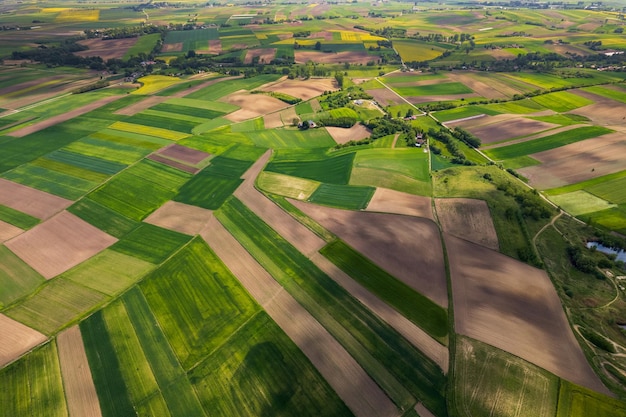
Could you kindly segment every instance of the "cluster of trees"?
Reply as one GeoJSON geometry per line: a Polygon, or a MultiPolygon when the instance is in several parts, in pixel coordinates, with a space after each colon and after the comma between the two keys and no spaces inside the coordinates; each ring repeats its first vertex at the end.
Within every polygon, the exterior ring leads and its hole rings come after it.
{"type": "Polygon", "coordinates": [[[73,53],[76,52],[87,50],[87,47],[79,44],[74,40],[65,40],[61,45],[48,47],[42,44],[38,48],[29,50],[19,51],[13,51],[11,55],[11,59],[19,60],[26,59],[40,62],[52,66],[69,66],[83,68],[87,68],[95,70],[105,70],[107,67],[101,57],[81,57],[73,53]]]}
{"type": "Polygon", "coordinates": [[[567,249],[567,254],[570,261],[573,266],[577,269],[582,272],[587,273],[594,275],[597,279],[606,279],[605,275],[600,271],[598,269],[598,262],[592,257],[586,254],[582,247],[570,245],[567,249]]]}
{"type": "Polygon", "coordinates": [[[163,26],[149,25],[145,25],[141,26],[135,26],[111,28],[100,30],[94,30],[90,29],[84,30],[85,36],[89,39],[93,38],[112,39],[132,38],[148,34],[161,33],[166,33],[167,28],[163,26]]]}
{"type": "Polygon", "coordinates": [[[377,118],[370,120],[363,124],[372,131],[370,138],[373,140],[399,132],[403,133],[408,137],[414,137],[419,132],[410,124],[401,119],[393,119],[386,115],[385,117],[377,118]]]}
{"type": "Polygon", "coordinates": [[[76,89],[72,91],[72,94],[79,94],[87,92],[106,87],[109,85],[109,81],[105,80],[100,80],[96,82],[76,89]]]}
{"type": "Polygon", "coordinates": [[[469,132],[465,130],[460,127],[456,127],[450,132],[454,137],[464,142],[471,147],[476,148],[480,147],[481,143],[481,139],[477,137],[469,132]]]}
{"type": "Polygon", "coordinates": [[[518,204],[520,208],[522,216],[536,220],[544,218],[550,218],[554,211],[554,209],[546,202],[541,198],[536,190],[526,190],[514,185],[508,181],[506,181],[496,184],[497,189],[504,192],[507,195],[513,197],[518,204]]]}
{"type": "Polygon", "coordinates": [[[355,86],[349,86],[351,87],[334,92],[324,92],[319,101],[324,109],[333,109],[345,107],[353,100],[360,99],[372,99],[372,96],[365,92],[361,87],[355,86]]]}
{"type": "MultiPolygon", "coordinates": [[[[451,162],[455,164],[466,165],[473,165],[473,163],[467,159],[464,153],[460,150],[455,138],[446,130],[430,128],[428,132],[428,136],[444,144],[452,156],[451,162]]],[[[442,151],[435,145],[431,143],[430,147],[432,152],[439,155],[442,151]]]]}

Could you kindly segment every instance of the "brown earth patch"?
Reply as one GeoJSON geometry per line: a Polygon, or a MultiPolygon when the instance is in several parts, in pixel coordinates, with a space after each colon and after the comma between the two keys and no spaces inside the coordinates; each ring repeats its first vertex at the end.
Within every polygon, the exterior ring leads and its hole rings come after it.
{"type": "Polygon", "coordinates": [[[234,195],[253,211],[271,227],[293,245],[302,253],[309,256],[316,252],[324,246],[325,242],[306,227],[292,217],[266,197],[254,187],[254,182],[270,157],[271,153],[269,150],[241,177],[245,180],[239,188],[235,191],[234,195]]]}
{"type": "Polygon", "coordinates": [[[377,59],[373,56],[364,51],[343,51],[332,53],[296,50],[294,52],[295,58],[295,62],[299,64],[304,64],[310,61],[316,63],[325,63],[323,64],[337,63],[366,64],[370,61],[377,59]]]}
{"type": "Polygon", "coordinates": [[[348,352],[328,332],[325,328],[273,279],[271,275],[255,260],[214,217],[201,235],[209,245],[255,299],[302,351],[350,409],[359,417],[380,416],[396,416],[396,409],[387,397],[348,352]]]}
{"type": "Polygon", "coordinates": [[[51,278],[75,266],[108,247],[118,240],[77,217],[66,211],[64,211],[5,243],[7,247],[30,266],[47,279],[51,278]]]}
{"type": "Polygon", "coordinates": [[[576,183],[593,178],[621,171],[626,169],[626,132],[615,132],[598,137],[578,142],[547,151],[529,155],[543,163],[541,165],[522,168],[517,171],[527,178],[532,186],[539,189],[547,189],[576,183]]]}
{"type": "Polygon", "coordinates": [[[369,137],[371,133],[366,127],[360,124],[356,124],[350,128],[332,127],[326,127],[327,131],[338,144],[343,144],[348,142],[352,140],[357,141],[369,137]]]}
{"type": "Polygon", "coordinates": [[[182,233],[190,235],[195,235],[201,232],[213,216],[212,211],[202,208],[172,201],[168,201],[144,220],[145,222],[182,233]]]}
{"type": "Polygon", "coordinates": [[[155,105],[156,105],[170,99],[170,97],[162,96],[146,96],[144,99],[136,103],[132,104],[117,111],[113,114],[132,116],[155,105]]]}
{"type": "Polygon", "coordinates": [[[594,124],[606,126],[609,125],[619,125],[623,126],[626,122],[626,104],[607,98],[582,90],[572,90],[572,92],[576,94],[594,101],[595,103],[570,111],[569,113],[582,115],[587,117],[592,120],[594,124]]]}
{"type": "Polygon", "coordinates": [[[264,63],[269,64],[274,58],[276,54],[277,48],[266,48],[262,49],[247,50],[244,60],[244,64],[251,64],[254,58],[257,57],[259,58],[259,63],[264,63]]]}
{"type": "Polygon", "coordinates": [[[169,52],[179,52],[183,50],[183,44],[184,43],[181,42],[177,43],[169,43],[163,44],[162,48],[162,52],[166,53],[169,52]]]}
{"type": "Polygon", "coordinates": [[[57,335],[57,343],[60,366],[63,380],[63,385],[70,416],[98,417],[102,416],[98,398],[93,381],[79,328],[76,325],[57,335]]]}
{"type": "Polygon", "coordinates": [[[457,123],[454,124],[460,126],[469,131],[476,136],[481,139],[482,143],[492,143],[502,141],[516,137],[530,135],[541,131],[559,127],[559,125],[526,118],[521,116],[513,117],[488,116],[457,123]]]}
{"type": "Polygon", "coordinates": [[[430,197],[425,197],[401,192],[394,190],[383,188],[377,188],[366,209],[368,211],[390,213],[400,214],[425,218],[434,220],[432,206],[430,197]]]}
{"type": "Polygon", "coordinates": [[[14,361],[34,347],[42,343],[47,339],[46,336],[33,329],[26,326],[0,313],[0,333],[2,336],[0,339],[0,367],[14,361]]]}
{"type": "Polygon", "coordinates": [[[54,215],[73,204],[73,201],[69,200],[35,189],[4,179],[0,178],[0,204],[7,206],[15,210],[21,211],[39,219],[44,220],[54,215]]]}
{"type": "Polygon", "coordinates": [[[508,97],[493,86],[477,79],[468,73],[455,72],[451,72],[446,75],[450,80],[455,82],[459,82],[467,86],[479,95],[488,99],[503,99],[508,97]]]}
{"type": "Polygon", "coordinates": [[[294,118],[299,118],[296,112],[295,107],[296,106],[292,106],[280,112],[280,116],[283,124],[287,126],[292,124],[294,118]]]}
{"type": "Polygon", "coordinates": [[[261,94],[251,94],[244,90],[230,94],[218,100],[237,105],[240,109],[223,117],[234,122],[238,122],[261,116],[284,108],[289,105],[273,97],[261,94]]]}
{"type": "Polygon", "coordinates": [[[333,33],[329,31],[322,31],[318,32],[315,32],[311,34],[309,38],[316,39],[320,39],[320,38],[326,41],[332,41],[333,39],[333,33]]]}
{"type": "Polygon", "coordinates": [[[180,161],[186,164],[195,166],[199,164],[211,156],[211,154],[205,152],[190,148],[177,144],[173,144],[161,149],[156,152],[157,153],[168,158],[180,161]]]}
{"type": "Polygon", "coordinates": [[[129,48],[133,46],[138,41],[139,37],[132,37],[134,38],[112,39],[104,40],[100,38],[96,38],[78,41],[78,43],[87,46],[88,50],[76,52],[75,54],[82,57],[93,56],[100,56],[103,60],[114,59],[121,59],[125,55],[129,48]]]}
{"type": "Polygon", "coordinates": [[[9,136],[18,137],[23,137],[29,134],[42,130],[46,128],[74,118],[94,110],[123,97],[123,96],[114,95],[112,96],[106,97],[83,106],[79,108],[57,116],[54,116],[48,119],[6,134],[9,136]]]}
{"type": "Polygon", "coordinates": [[[481,200],[462,198],[437,198],[435,202],[438,217],[444,232],[455,236],[481,245],[497,251],[499,247],[498,239],[489,208],[486,202],[481,200]]]}
{"type": "Polygon", "coordinates": [[[391,105],[391,106],[405,103],[403,99],[390,89],[384,88],[378,89],[366,90],[366,92],[372,96],[375,100],[383,106],[391,105]]]}
{"type": "Polygon", "coordinates": [[[175,161],[157,154],[152,154],[148,156],[147,155],[147,159],[169,166],[194,175],[200,171],[200,169],[185,164],[181,162],[175,161]]]}
{"type": "Polygon", "coordinates": [[[17,227],[5,222],[0,220],[0,243],[8,240],[18,235],[24,231],[17,227]]]}
{"type": "Polygon", "coordinates": [[[543,271],[476,244],[444,234],[447,249],[449,256],[455,314],[455,328],[458,333],[471,337],[511,353],[539,366],[565,379],[603,393],[609,393],[588,363],[570,327],[559,298],[547,274],[543,271]]]}
{"type": "Polygon", "coordinates": [[[421,218],[391,214],[344,210],[320,206],[295,200],[289,200],[292,204],[367,257],[379,266],[403,282],[443,307],[447,307],[448,297],[442,246],[438,228],[432,221],[421,218]]]}
{"type": "Polygon", "coordinates": [[[281,127],[283,127],[283,120],[281,116],[281,112],[274,112],[274,113],[267,115],[263,116],[264,124],[265,128],[267,129],[271,129],[281,127]]]}
{"type": "Polygon", "coordinates": [[[291,80],[284,77],[276,82],[259,87],[259,90],[284,93],[301,99],[305,101],[321,95],[326,91],[334,91],[338,89],[338,86],[335,80],[330,78],[310,78],[306,80],[301,80],[295,79],[291,80]]]}

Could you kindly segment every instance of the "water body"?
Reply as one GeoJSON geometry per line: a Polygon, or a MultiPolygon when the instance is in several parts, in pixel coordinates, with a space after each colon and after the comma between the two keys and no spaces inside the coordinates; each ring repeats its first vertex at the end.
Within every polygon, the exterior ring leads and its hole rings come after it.
{"type": "Polygon", "coordinates": [[[622,249],[618,251],[618,250],[611,248],[605,246],[600,244],[597,242],[588,242],[586,247],[590,248],[594,247],[599,251],[608,254],[613,254],[617,255],[615,260],[619,260],[625,262],[626,262],[626,251],[622,249]]]}

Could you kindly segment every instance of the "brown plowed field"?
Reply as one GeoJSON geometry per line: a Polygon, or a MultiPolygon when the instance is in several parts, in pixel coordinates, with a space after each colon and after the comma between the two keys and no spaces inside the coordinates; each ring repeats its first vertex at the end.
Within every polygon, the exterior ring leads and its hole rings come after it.
{"type": "Polygon", "coordinates": [[[498,239],[488,206],[485,201],[465,198],[437,198],[435,202],[438,217],[442,226],[444,232],[481,245],[497,251],[499,247],[498,239]]]}
{"type": "Polygon", "coordinates": [[[46,336],[0,313],[0,333],[3,337],[0,337],[0,368],[15,360],[34,347],[42,343],[46,340],[46,336]]]}
{"type": "Polygon", "coordinates": [[[244,175],[245,182],[235,191],[234,195],[253,211],[271,227],[293,245],[302,253],[309,257],[324,246],[325,242],[306,227],[292,217],[266,197],[260,192],[254,188],[254,181],[269,159],[271,154],[268,150],[244,175]]]}
{"type": "Polygon", "coordinates": [[[333,53],[329,53],[313,51],[308,51],[296,50],[294,52],[295,58],[295,62],[299,64],[305,64],[310,61],[316,63],[326,64],[337,63],[364,64],[377,58],[363,51],[344,51],[333,53]]]}
{"type": "Polygon", "coordinates": [[[280,116],[283,124],[286,126],[291,125],[293,121],[293,119],[298,117],[297,112],[296,114],[295,106],[292,106],[280,112],[280,116]]]}
{"type": "Polygon", "coordinates": [[[34,217],[44,220],[70,206],[73,202],[57,196],[35,189],[4,179],[0,178],[0,204],[7,206],[16,210],[21,211],[34,217]]]}
{"type": "Polygon", "coordinates": [[[8,240],[14,237],[23,232],[23,230],[17,227],[3,221],[0,221],[0,243],[8,240]]]}
{"type": "Polygon", "coordinates": [[[582,90],[571,90],[576,94],[594,101],[595,103],[568,112],[585,116],[592,120],[595,124],[607,126],[612,125],[623,126],[626,122],[626,104],[607,98],[582,90]]]}
{"type": "Polygon", "coordinates": [[[268,64],[273,60],[276,54],[276,48],[267,48],[261,49],[248,50],[244,59],[244,64],[251,64],[255,57],[259,57],[259,63],[263,63],[268,64]]]}
{"type": "Polygon", "coordinates": [[[350,128],[332,127],[326,127],[326,129],[333,139],[339,144],[343,144],[348,142],[352,140],[357,141],[369,137],[371,132],[364,126],[360,124],[356,124],[350,128]]]}
{"type": "Polygon", "coordinates": [[[92,378],[80,331],[77,325],[76,325],[59,334],[57,338],[57,345],[65,395],[67,401],[70,417],[102,417],[101,411],[98,398],[92,378]]]}
{"type": "Polygon", "coordinates": [[[82,40],[77,43],[87,46],[90,49],[83,51],[75,52],[75,54],[82,57],[93,56],[99,56],[105,61],[109,59],[121,59],[125,55],[129,48],[133,46],[138,41],[139,37],[135,37],[131,38],[115,39],[102,40],[101,38],[97,38],[82,40]]]}
{"type": "Polygon", "coordinates": [[[377,89],[366,90],[366,92],[372,96],[382,106],[402,104],[406,102],[394,92],[386,88],[381,88],[377,89]]]}
{"type": "Polygon", "coordinates": [[[170,97],[162,96],[147,96],[142,100],[136,103],[130,105],[119,110],[114,113],[115,114],[130,116],[134,115],[153,106],[163,102],[170,99],[170,97]]]}
{"type": "Polygon", "coordinates": [[[123,96],[114,95],[112,96],[106,97],[83,106],[79,108],[45,120],[6,134],[9,136],[18,137],[22,137],[32,133],[37,132],[46,128],[77,117],[110,103],[123,97],[123,96]]]}
{"type": "MultiPolygon", "coordinates": [[[[508,96],[497,90],[494,86],[481,81],[469,73],[455,72],[450,72],[445,75],[452,81],[455,82],[459,82],[467,86],[481,96],[490,99],[504,99],[508,96]]],[[[494,50],[489,53],[494,55],[494,50]]]]}
{"type": "Polygon", "coordinates": [[[16,237],[6,242],[6,246],[29,265],[47,279],[51,278],[73,267],[115,243],[118,240],[68,212],[64,211],[59,214],[16,237]]]}
{"type": "Polygon", "coordinates": [[[263,116],[264,124],[265,129],[271,129],[281,127],[283,127],[283,121],[281,116],[281,112],[274,112],[274,113],[267,115],[263,116]]]}
{"type": "Polygon", "coordinates": [[[290,200],[292,204],[367,257],[382,268],[414,289],[443,307],[447,307],[448,302],[447,285],[441,240],[438,228],[432,221],[426,219],[399,215],[343,210],[290,200]]]}
{"type": "Polygon", "coordinates": [[[366,209],[368,211],[389,213],[402,214],[411,216],[422,217],[434,220],[431,201],[431,197],[424,197],[383,188],[377,188],[366,209]]]}
{"type": "Polygon", "coordinates": [[[174,52],[178,52],[182,51],[183,47],[183,42],[178,42],[180,43],[173,43],[163,44],[162,51],[163,53],[174,52]]]}
{"type": "Polygon", "coordinates": [[[202,208],[172,201],[168,201],[144,220],[145,222],[182,233],[190,235],[194,235],[198,234],[202,231],[213,216],[212,211],[202,208]]]}
{"type": "Polygon", "coordinates": [[[522,175],[529,179],[529,183],[534,187],[540,189],[547,189],[577,183],[589,179],[621,171],[626,169],[626,132],[615,132],[598,137],[578,142],[547,151],[530,155],[543,164],[524,168],[518,170],[522,175]]]}
{"type": "Polygon", "coordinates": [[[200,169],[189,166],[183,163],[166,158],[158,154],[152,154],[146,157],[153,161],[161,163],[180,170],[193,174],[195,174],[200,171],[200,169]]]}
{"type": "Polygon", "coordinates": [[[326,91],[334,91],[338,89],[338,86],[335,80],[330,78],[310,78],[306,80],[301,80],[295,79],[291,80],[284,77],[276,82],[262,86],[258,89],[263,91],[280,92],[299,98],[305,101],[322,94],[326,91]]]}
{"type": "Polygon", "coordinates": [[[157,153],[166,157],[183,162],[190,165],[196,165],[200,163],[212,155],[205,152],[190,148],[177,144],[173,144],[157,151],[157,153]]]}
{"type": "Polygon", "coordinates": [[[240,109],[223,117],[234,122],[238,122],[258,117],[284,108],[288,106],[288,104],[273,97],[261,94],[251,94],[243,89],[242,91],[236,92],[219,99],[219,101],[223,101],[232,104],[237,105],[240,109]]]}
{"type": "Polygon", "coordinates": [[[547,274],[543,271],[532,267],[494,251],[450,235],[444,234],[450,265],[455,315],[455,328],[458,333],[471,337],[511,353],[539,366],[565,379],[603,393],[609,393],[588,363],[570,327],[557,294],[547,274]]]}
{"type": "Polygon", "coordinates": [[[469,120],[467,122],[461,122],[454,125],[462,127],[481,139],[482,143],[490,143],[503,141],[511,138],[533,134],[545,130],[560,127],[555,124],[525,118],[520,116],[513,118],[505,116],[503,121],[497,116],[488,116],[483,118],[469,120]],[[475,124],[475,127],[470,126],[475,124]]]}
{"type": "Polygon", "coordinates": [[[252,257],[214,217],[201,235],[205,240],[250,293],[265,309],[270,316],[304,353],[348,407],[359,417],[380,416],[394,416],[398,413],[388,398],[338,342],[290,295],[252,257]]]}
{"type": "Polygon", "coordinates": [[[406,318],[355,281],[339,268],[322,255],[318,253],[310,258],[319,268],[340,285],[345,288],[348,292],[402,335],[407,340],[439,365],[446,374],[449,366],[449,354],[447,348],[436,341],[420,328],[406,318]]]}

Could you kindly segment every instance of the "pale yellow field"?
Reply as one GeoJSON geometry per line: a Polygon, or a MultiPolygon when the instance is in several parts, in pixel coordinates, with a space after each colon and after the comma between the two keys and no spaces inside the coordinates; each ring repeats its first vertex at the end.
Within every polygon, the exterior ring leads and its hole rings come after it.
{"type": "Polygon", "coordinates": [[[190,134],[173,131],[165,129],[141,125],[123,122],[115,122],[108,128],[117,130],[135,133],[146,134],[144,135],[152,136],[175,141],[188,137],[190,134]]]}
{"type": "Polygon", "coordinates": [[[178,82],[182,81],[180,78],[160,75],[150,75],[143,77],[139,78],[138,81],[143,84],[140,88],[133,92],[132,94],[148,95],[164,89],[178,83],[178,82]]]}

